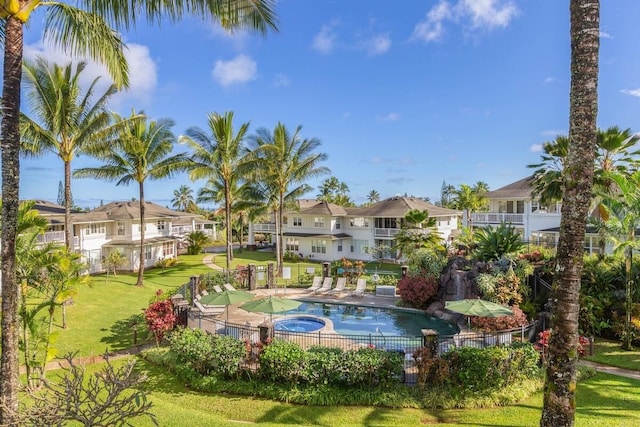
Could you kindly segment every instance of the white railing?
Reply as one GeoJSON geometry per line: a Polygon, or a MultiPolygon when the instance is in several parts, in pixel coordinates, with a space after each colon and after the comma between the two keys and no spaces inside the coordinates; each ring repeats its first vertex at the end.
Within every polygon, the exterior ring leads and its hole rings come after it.
{"type": "Polygon", "coordinates": [[[57,242],[64,243],[65,241],[65,231],[50,231],[37,236],[37,243],[44,244],[53,242],[57,242]]]}
{"type": "Polygon", "coordinates": [[[253,231],[256,232],[266,232],[275,233],[276,229],[276,228],[275,224],[269,223],[256,223],[258,224],[253,224],[253,231]]]}
{"type": "Polygon", "coordinates": [[[498,224],[503,222],[507,223],[516,224],[524,224],[524,214],[508,213],[472,213],[471,219],[474,224],[498,224]]]}
{"type": "Polygon", "coordinates": [[[399,233],[400,229],[394,228],[375,228],[374,232],[374,236],[377,237],[393,237],[399,233]]]}

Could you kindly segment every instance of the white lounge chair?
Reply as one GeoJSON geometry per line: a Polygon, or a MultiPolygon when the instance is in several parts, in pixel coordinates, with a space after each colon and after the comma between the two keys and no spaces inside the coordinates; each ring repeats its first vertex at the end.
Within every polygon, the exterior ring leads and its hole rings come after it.
{"type": "Polygon", "coordinates": [[[213,290],[217,293],[221,293],[223,292],[222,288],[218,285],[214,285],[213,288],[213,290]]]}
{"type": "Polygon", "coordinates": [[[236,288],[231,285],[232,284],[226,283],[224,284],[223,285],[224,289],[230,291],[236,291],[236,288]]]}
{"type": "Polygon", "coordinates": [[[345,291],[346,282],[346,278],[344,277],[339,277],[336,282],[336,287],[328,292],[329,294],[333,294],[340,293],[345,291]]]}
{"type": "Polygon", "coordinates": [[[318,290],[322,285],[322,277],[320,276],[315,276],[314,275],[312,284],[308,289],[307,287],[306,291],[311,292],[318,290]]]}
{"type": "Polygon", "coordinates": [[[225,311],[226,307],[227,306],[205,306],[198,301],[195,301],[194,303],[196,307],[203,315],[208,316],[217,316],[221,314],[225,311]]]}
{"type": "Polygon", "coordinates": [[[356,287],[354,291],[350,293],[351,296],[355,296],[362,297],[364,294],[366,290],[366,279],[362,278],[358,279],[357,280],[356,287]]]}
{"type": "Polygon", "coordinates": [[[205,289],[204,289],[200,292],[202,296],[204,296],[208,295],[208,291],[205,289]]]}
{"type": "Polygon", "coordinates": [[[312,292],[315,293],[325,293],[330,291],[333,283],[333,278],[330,276],[328,276],[324,278],[322,286],[318,289],[312,292]]]}

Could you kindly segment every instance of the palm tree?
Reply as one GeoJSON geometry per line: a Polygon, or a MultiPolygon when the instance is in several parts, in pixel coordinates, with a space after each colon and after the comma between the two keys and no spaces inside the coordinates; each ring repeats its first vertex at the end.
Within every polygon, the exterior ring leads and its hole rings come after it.
{"type": "Polygon", "coordinates": [[[443,182],[441,188],[441,194],[440,205],[443,207],[448,207],[451,199],[454,195],[456,190],[455,186],[448,184],[444,181],[443,182]]]}
{"type": "Polygon", "coordinates": [[[605,228],[614,245],[614,253],[623,253],[625,258],[626,288],[626,302],[625,335],[623,345],[624,350],[632,350],[631,315],[633,299],[632,292],[634,282],[632,271],[633,251],[640,249],[640,243],[636,238],[636,230],[640,225],[640,171],[636,171],[631,175],[617,171],[608,173],[604,176],[617,186],[618,191],[615,196],[605,194],[603,202],[606,212],[605,219],[605,228]]]}
{"type": "MultiPolygon", "coordinates": [[[[3,373],[0,383],[0,391],[4,404],[0,409],[0,424],[11,424],[18,407],[19,366],[18,357],[18,296],[15,269],[16,244],[20,170],[19,166],[20,138],[19,130],[24,33],[24,25],[36,7],[45,7],[44,26],[42,33],[48,41],[72,54],[83,55],[104,64],[118,88],[128,86],[128,69],[123,50],[123,44],[118,32],[109,27],[107,20],[120,27],[130,27],[138,19],[145,17],[150,22],[155,23],[161,20],[177,21],[187,14],[211,18],[228,30],[244,28],[264,34],[270,29],[276,30],[275,2],[271,0],[232,0],[225,2],[198,0],[186,2],[169,2],[162,0],[83,0],[84,9],[77,8],[64,2],[33,0],[18,0],[19,13],[2,16],[4,41],[1,135],[2,155],[2,198],[3,202],[2,249],[2,352],[0,362],[0,369],[3,373]]],[[[0,5],[6,11],[16,5],[15,0],[0,0],[0,5]]]]}
{"type": "Polygon", "coordinates": [[[431,247],[436,247],[442,244],[442,238],[436,230],[436,226],[437,222],[435,218],[430,217],[427,210],[412,209],[405,214],[401,229],[395,237],[395,246],[401,257],[405,252],[409,257],[416,249],[431,247]]]}
{"type": "MultiPolygon", "coordinates": [[[[137,286],[142,286],[145,263],[144,239],[145,235],[145,207],[144,184],[147,179],[157,180],[173,176],[177,172],[185,170],[187,165],[187,159],[184,154],[170,155],[173,149],[175,137],[171,130],[174,123],[170,120],[148,121],[146,117],[139,119],[139,115],[133,111],[129,123],[116,138],[91,147],[90,154],[104,161],[104,166],[83,168],[74,171],[74,176],[81,178],[96,178],[111,181],[117,181],[116,185],[127,185],[132,181],[137,183],[139,188],[140,232],[140,259],[138,271],[137,286]]],[[[115,120],[122,120],[117,114],[115,120]]]]}
{"type": "Polygon", "coordinates": [[[553,328],[549,341],[549,356],[547,364],[543,407],[540,426],[572,426],[574,422],[576,403],[575,399],[578,337],[579,296],[583,257],[583,247],[587,216],[591,200],[597,135],[597,97],[598,77],[600,0],[570,0],[571,30],[571,76],[568,155],[564,170],[571,173],[563,173],[563,206],[556,260],[557,265],[550,300],[555,302],[552,313],[553,328]]]}
{"type": "Polygon", "coordinates": [[[233,182],[238,182],[242,176],[247,174],[250,170],[247,165],[248,152],[243,144],[249,128],[249,123],[243,123],[235,133],[233,123],[234,112],[228,112],[223,115],[214,112],[208,116],[209,133],[197,127],[188,128],[186,135],[180,136],[180,142],[186,144],[193,150],[192,161],[190,168],[190,178],[193,180],[205,178],[209,181],[217,182],[224,192],[224,206],[226,226],[226,270],[230,271],[233,255],[232,224],[232,205],[231,186],[233,182]]]}
{"type": "Polygon", "coordinates": [[[173,191],[174,197],[171,202],[174,209],[185,212],[193,209],[194,201],[193,194],[193,190],[189,187],[185,185],[181,185],[178,189],[173,191]]]}
{"type": "Polygon", "coordinates": [[[373,189],[368,193],[367,198],[368,204],[374,204],[379,202],[380,200],[380,194],[377,190],[373,189]]]}
{"type": "Polygon", "coordinates": [[[298,126],[294,132],[290,133],[282,123],[278,123],[272,132],[264,128],[258,130],[251,140],[255,146],[254,157],[255,171],[258,179],[266,183],[265,187],[272,192],[268,199],[272,204],[273,209],[276,214],[276,257],[279,275],[282,271],[283,241],[282,231],[283,215],[286,202],[300,197],[310,189],[306,183],[308,179],[329,173],[329,169],[320,165],[328,156],[324,153],[313,153],[322,144],[318,138],[303,139],[300,134],[302,127],[298,126]]]}
{"type": "Polygon", "coordinates": [[[473,187],[462,183],[459,188],[454,191],[454,198],[451,203],[455,209],[466,211],[466,218],[468,226],[471,230],[473,229],[472,222],[472,213],[485,208],[487,203],[486,192],[482,190],[482,187],[475,186],[473,187]]]}
{"type": "Polygon", "coordinates": [[[73,235],[71,221],[72,198],[71,193],[71,164],[73,159],[84,150],[86,146],[104,137],[113,130],[111,116],[106,109],[106,103],[117,90],[114,84],[110,85],[103,94],[94,93],[100,77],[93,80],[86,91],[82,93],[80,78],[86,66],[86,62],[80,62],[75,66],[70,63],[64,66],[48,63],[44,58],[38,58],[35,62],[24,61],[24,74],[26,81],[25,95],[33,116],[21,115],[22,148],[26,154],[32,156],[39,156],[48,151],[56,155],[64,162],[64,189],[63,198],[65,209],[65,246],[71,250],[73,235]]]}

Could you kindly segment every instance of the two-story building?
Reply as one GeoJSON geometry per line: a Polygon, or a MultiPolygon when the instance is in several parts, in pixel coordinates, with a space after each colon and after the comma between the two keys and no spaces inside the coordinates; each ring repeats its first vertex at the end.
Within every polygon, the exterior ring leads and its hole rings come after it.
{"type": "MultiPolygon", "coordinates": [[[[457,230],[461,212],[436,206],[421,199],[410,197],[392,197],[367,207],[345,207],[325,202],[304,200],[299,201],[298,210],[286,212],[283,225],[284,250],[296,253],[321,261],[330,261],[344,258],[371,261],[380,256],[390,259],[395,259],[398,253],[393,249],[395,236],[401,229],[405,214],[414,209],[429,211],[429,216],[436,219],[436,229],[443,241],[450,241],[453,234],[457,230]],[[385,248],[382,254],[373,248],[385,248]]],[[[253,225],[250,232],[275,233],[275,226],[271,223],[253,225]]]]}

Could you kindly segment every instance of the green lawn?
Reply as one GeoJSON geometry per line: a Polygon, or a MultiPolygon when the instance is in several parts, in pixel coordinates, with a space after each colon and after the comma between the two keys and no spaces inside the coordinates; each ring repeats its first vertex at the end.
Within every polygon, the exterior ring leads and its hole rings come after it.
{"type": "Polygon", "coordinates": [[[611,341],[600,339],[596,339],[594,347],[594,355],[585,357],[586,360],[627,369],[636,370],[640,370],[640,349],[636,348],[632,351],[622,350],[620,341],[611,341]]]}

